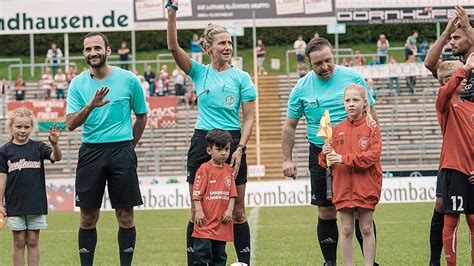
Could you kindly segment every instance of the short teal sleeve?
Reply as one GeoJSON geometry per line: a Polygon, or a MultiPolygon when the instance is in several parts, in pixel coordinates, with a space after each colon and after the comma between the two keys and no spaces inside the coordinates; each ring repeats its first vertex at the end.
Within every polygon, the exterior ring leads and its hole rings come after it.
{"type": "Polygon", "coordinates": [[[240,92],[241,96],[241,100],[242,102],[255,101],[256,99],[256,88],[250,77],[251,76],[247,73],[246,72],[243,76],[243,77],[241,85],[241,90],[240,92]]]}
{"type": "Polygon", "coordinates": [[[299,87],[301,84],[301,78],[291,92],[288,102],[288,106],[287,115],[290,118],[296,119],[300,119],[302,117],[303,113],[303,107],[298,90],[299,92],[299,87]]]}
{"type": "Polygon", "coordinates": [[[131,98],[131,106],[134,113],[135,114],[144,114],[148,112],[147,102],[146,102],[144,93],[139,80],[135,77],[134,76],[131,80],[131,91],[132,89],[131,98]]]}
{"type": "Polygon", "coordinates": [[[73,79],[70,85],[69,84],[67,99],[66,114],[70,114],[75,113],[79,111],[84,107],[84,103],[81,100],[81,98],[76,85],[78,78],[74,78],[76,79],[73,79]]]}
{"type": "Polygon", "coordinates": [[[190,70],[188,74],[193,80],[202,78],[204,77],[202,73],[205,71],[205,66],[201,64],[194,60],[192,60],[192,65],[190,70]]]}

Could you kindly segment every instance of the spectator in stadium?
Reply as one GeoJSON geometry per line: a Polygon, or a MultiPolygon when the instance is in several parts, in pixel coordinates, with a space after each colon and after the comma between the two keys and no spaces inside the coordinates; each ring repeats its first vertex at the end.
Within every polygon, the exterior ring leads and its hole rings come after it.
{"type": "Polygon", "coordinates": [[[19,75],[16,80],[14,85],[15,87],[15,98],[18,102],[19,101],[25,100],[25,93],[26,85],[22,75],[19,75]]]}
{"type": "Polygon", "coordinates": [[[51,126],[48,138],[51,146],[41,141],[36,141],[29,138],[34,126],[33,115],[30,110],[23,108],[18,108],[8,114],[6,124],[10,134],[8,138],[8,142],[0,147],[0,211],[3,217],[7,216],[7,227],[12,230],[13,240],[12,265],[25,265],[25,248],[27,248],[28,265],[40,265],[39,236],[41,230],[47,228],[46,217],[48,210],[48,206],[46,194],[44,159],[53,162],[61,160],[62,155],[59,143],[60,129],[56,126],[51,126]]]}
{"type": "Polygon", "coordinates": [[[83,39],[83,56],[90,69],[81,73],[73,79],[68,89],[66,113],[66,126],[71,132],[82,125],[81,145],[76,172],[75,187],[75,205],[80,208],[80,226],[78,236],[79,253],[81,265],[93,265],[94,255],[97,239],[96,225],[100,215],[100,209],[106,183],[108,188],[108,196],[118,222],[118,242],[120,261],[120,265],[131,265],[133,256],[135,250],[136,232],[134,221],[134,206],[143,205],[137,173],[137,157],[134,149],[140,140],[146,125],[148,108],[139,79],[131,72],[108,64],[107,59],[111,52],[107,36],[99,32],[92,32],[85,35],[83,39]],[[132,110],[136,118],[132,126],[132,110]]]}
{"type": "Polygon", "coordinates": [[[351,63],[349,63],[353,61],[348,61],[350,60],[346,58],[342,58],[342,60],[340,64],[341,66],[350,67],[351,67],[351,63]]]}
{"type": "MultiPolygon", "coordinates": [[[[414,95],[415,91],[416,81],[416,76],[407,76],[406,79],[406,83],[411,95],[414,95]]],[[[405,64],[409,64],[416,63],[414,55],[410,55],[406,61],[405,64]]]]}
{"type": "Polygon", "coordinates": [[[184,96],[186,93],[186,76],[184,72],[178,67],[180,66],[176,66],[172,74],[174,79],[175,87],[175,95],[178,96],[184,96]]]}
{"type": "Polygon", "coordinates": [[[64,92],[67,87],[68,83],[67,82],[67,78],[65,74],[63,72],[61,68],[58,68],[56,75],[54,75],[54,85],[56,89],[56,98],[59,99],[64,99],[65,97],[64,92]]]}
{"type": "MultiPolygon", "coordinates": [[[[209,130],[216,128],[224,129],[230,132],[233,138],[230,151],[231,155],[227,161],[234,169],[233,175],[235,179],[238,196],[236,200],[233,214],[234,230],[234,244],[239,262],[249,264],[251,248],[250,243],[250,231],[245,212],[245,191],[247,179],[246,145],[251,135],[254,120],[256,93],[256,89],[249,74],[235,67],[230,64],[233,50],[231,36],[225,27],[211,23],[204,30],[204,40],[203,47],[210,58],[210,65],[204,65],[192,60],[178,44],[176,24],[176,19],[178,0],[173,0],[172,5],[168,7],[167,41],[168,47],[179,67],[193,79],[197,96],[198,116],[188,155],[187,165],[189,189],[192,194],[192,185],[195,179],[195,174],[200,165],[210,159],[206,151],[206,145],[205,136],[209,130]],[[243,113],[243,126],[241,127],[239,116],[240,108],[243,113]]],[[[194,257],[192,235],[195,209],[193,204],[191,217],[187,229],[187,243],[188,265],[193,265],[194,257]]]]}
{"type": "Polygon", "coordinates": [[[191,58],[199,63],[202,63],[203,56],[202,53],[202,48],[201,44],[202,42],[202,38],[200,38],[198,34],[193,34],[191,41],[190,39],[191,54],[191,58]]]}
{"type": "MultiPolygon", "coordinates": [[[[469,36],[474,36],[474,33],[470,25],[467,13],[464,8],[458,5],[456,8],[456,16],[449,20],[445,29],[429,50],[424,63],[426,68],[431,71],[432,75],[438,79],[437,71],[440,64],[446,59],[451,59],[450,55],[444,53],[446,47],[450,47],[452,53],[456,56],[460,56],[463,63],[470,54],[474,52],[473,38],[469,38],[469,36]],[[440,55],[443,53],[442,59],[440,61],[440,55]]],[[[430,233],[430,265],[436,266],[440,264],[441,253],[443,248],[442,233],[444,222],[443,215],[444,211],[443,202],[441,195],[441,178],[439,174],[437,180],[435,206],[431,222],[430,233]]]]}
{"type": "Polygon", "coordinates": [[[390,48],[389,42],[385,35],[386,34],[380,34],[377,43],[377,53],[379,56],[379,60],[380,64],[385,64],[386,60],[387,61],[388,56],[388,52],[389,46],[390,48]]]}
{"type": "Polygon", "coordinates": [[[298,66],[297,73],[300,78],[304,76],[308,73],[308,66],[307,68],[306,64],[299,64],[298,66]]]}
{"type": "Polygon", "coordinates": [[[360,66],[364,65],[365,61],[365,59],[361,54],[359,50],[356,50],[354,53],[354,66],[360,66]]]}
{"type": "Polygon", "coordinates": [[[46,72],[42,75],[42,79],[41,82],[42,86],[41,87],[43,92],[43,96],[42,98],[46,100],[50,98],[52,89],[54,84],[54,81],[51,68],[47,67],[49,68],[46,68],[46,72]]]}
{"type": "Polygon", "coordinates": [[[66,75],[67,79],[67,81],[69,84],[72,80],[77,74],[76,70],[74,66],[70,66],[68,71],[66,75]]]}
{"type": "Polygon", "coordinates": [[[161,70],[160,71],[159,79],[161,80],[163,89],[163,96],[168,96],[169,94],[169,81],[170,79],[168,71],[168,67],[167,65],[163,65],[161,70]]]}
{"type": "Polygon", "coordinates": [[[194,91],[194,86],[191,82],[190,84],[186,86],[185,101],[186,104],[192,107],[191,108],[193,110],[197,103],[197,95],[195,89],[194,91]]]}
{"type": "Polygon", "coordinates": [[[305,54],[306,43],[303,38],[303,35],[299,34],[297,39],[294,43],[294,47],[296,56],[297,63],[297,67],[302,64],[304,64],[304,60],[305,54]]]}
{"type": "Polygon", "coordinates": [[[237,195],[235,182],[232,176],[233,169],[226,162],[229,156],[232,139],[232,135],[227,131],[218,129],[213,129],[206,134],[206,152],[211,156],[211,160],[201,164],[196,174],[200,180],[194,183],[192,197],[193,203],[195,206],[195,224],[193,232],[195,260],[194,265],[226,265],[227,259],[227,255],[225,251],[226,242],[232,242],[234,238],[233,231],[232,215],[237,195]],[[226,198],[215,198],[216,193],[225,193],[226,198]],[[215,181],[214,185],[208,185],[211,180],[215,181]]]}
{"type": "MultiPolygon", "coordinates": [[[[338,232],[335,207],[330,200],[326,199],[326,185],[325,170],[316,162],[323,145],[322,137],[317,137],[316,133],[324,110],[329,110],[332,123],[339,123],[346,118],[343,104],[343,94],[346,87],[350,84],[358,84],[368,90],[364,78],[353,69],[341,66],[335,65],[332,46],[325,38],[311,39],[306,49],[305,53],[313,70],[300,79],[292,91],[289,98],[287,116],[283,126],[282,133],[283,174],[288,177],[297,178],[296,166],[293,162],[292,152],[294,145],[296,128],[300,119],[305,116],[307,124],[307,132],[306,136],[309,141],[309,167],[311,178],[311,204],[318,206],[318,215],[317,234],[320,246],[326,265],[335,265],[338,237],[338,232]]],[[[374,105],[374,98],[367,91],[369,104],[374,105]]],[[[375,109],[371,107],[371,115],[377,121],[375,109]]],[[[362,244],[362,238],[358,237],[358,241],[362,244]]],[[[357,222],[356,231],[360,227],[357,222]]],[[[355,233],[360,237],[360,232],[355,233]]]]}
{"type": "Polygon", "coordinates": [[[378,58],[375,54],[373,57],[372,55],[372,60],[367,64],[370,66],[374,66],[382,64],[379,62],[379,56],[378,58]]]}
{"type": "Polygon", "coordinates": [[[50,48],[51,49],[48,49],[46,57],[47,57],[47,61],[52,65],[52,73],[53,77],[55,75],[60,63],[61,63],[61,59],[63,56],[63,54],[61,50],[54,41],[53,43],[52,41],[50,48]]]}
{"type": "Polygon", "coordinates": [[[418,33],[419,32],[415,31],[411,34],[413,35],[408,36],[408,37],[405,44],[405,60],[407,60],[410,55],[412,55],[416,56],[417,54],[417,43],[418,33]]]}
{"type": "Polygon", "coordinates": [[[140,75],[138,77],[140,81],[143,92],[146,98],[149,94],[150,86],[148,82],[145,80],[144,76],[140,75]]]}
{"type": "Polygon", "coordinates": [[[155,96],[155,80],[156,76],[152,69],[152,67],[151,65],[147,65],[143,77],[144,75],[145,80],[149,83],[149,96],[155,96]]]}
{"type": "Polygon", "coordinates": [[[120,65],[122,69],[128,70],[129,66],[128,62],[129,60],[130,49],[128,47],[126,42],[124,41],[122,41],[121,46],[118,50],[119,60],[123,62],[120,65]]]}
{"type": "Polygon", "coordinates": [[[374,100],[376,100],[376,97],[378,89],[375,85],[374,82],[374,80],[370,78],[368,80],[367,78],[367,83],[370,94],[373,96],[374,100]]]}
{"type": "Polygon", "coordinates": [[[265,58],[266,56],[267,50],[261,39],[257,40],[256,51],[257,49],[257,58],[258,74],[261,75],[267,75],[267,73],[264,67],[265,58]]]}
{"type": "Polygon", "coordinates": [[[424,62],[429,49],[430,49],[430,46],[427,40],[425,39],[423,39],[422,44],[421,43],[418,47],[418,52],[419,60],[420,62],[424,62]]]}
{"type": "Polygon", "coordinates": [[[8,100],[8,92],[10,87],[8,82],[3,78],[4,79],[0,79],[0,94],[1,92],[0,99],[0,118],[3,118],[4,116],[4,112],[5,112],[8,100]]]}
{"type": "Polygon", "coordinates": [[[320,34],[317,32],[315,32],[313,36],[313,38],[320,38],[320,34]]]}
{"type": "MultiPolygon", "coordinates": [[[[447,61],[439,65],[437,74],[439,82],[443,84],[439,90],[435,105],[438,121],[441,127],[443,138],[440,159],[439,174],[441,182],[441,190],[444,209],[444,226],[442,230],[443,245],[445,249],[445,257],[448,266],[456,265],[457,241],[457,234],[461,212],[465,214],[469,230],[470,243],[474,243],[474,196],[474,132],[472,125],[474,114],[474,103],[461,98],[467,80],[474,67],[474,52],[467,59],[465,65],[458,61],[447,61]]],[[[474,248],[471,244],[471,261],[474,261],[474,248]]]]}
{"type": "MultiPolygon", "coordinates": [[[[399,78],[396,73],[394,74],[390,73],[391,75],[389,78],[389,89],[396,92],[398,95],[400,92],[400,87],[399,78]]],[[[398,64],[394,56],[391,56],[389,61],[391,66],[395,67],[396,64],[398,64]]]]}
{"type": "Polygon", "coordinates": [[[380,129],[371,116],[366,87],[359,85],[349,85],[344,92],[344,104],[348,118],[334,126],[330,144],[324,144],[318,158],[320,166],[328,168],[327,162],[332,163],[333,187],[333,202],[341,220],[342,237],[341,242],[344,265],[353,265],[354,261],[352,240],[354,231],[355,213],[358,212],[359,225],[363,240],[363,253],[366,266],[374,266],[376,246],[373,224],[373,213],[381,195],[382,179],[381,157],[382,143],[380,129]]]}

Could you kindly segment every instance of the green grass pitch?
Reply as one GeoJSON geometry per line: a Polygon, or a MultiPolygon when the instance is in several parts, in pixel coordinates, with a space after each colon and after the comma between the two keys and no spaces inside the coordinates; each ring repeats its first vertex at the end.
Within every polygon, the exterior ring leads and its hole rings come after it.
{"type": "MultiPolygon", "coordinates": [[[[253,229],[255,238],[253,247],[255,265],[322,265],[322,256],[316,241],[316,208],[312,206],[302,206],[300,207],[273,207],[261,208],[257,211],[247,210],[248,214],[253,213],[257,225],[253,229]]],[[[380,204],[375,213],[377,229],[377,262],[383,265],[427,265],[429,258],[429,232],[433,203],[415,203],[411,204],[380,204]]],[[[160,211],[137,211],[135,215],[138,236],[134,261],[134,265],[186,265],[185,240],[185,230],[188,214],[188,210],[162,210],[160,211]]],[[[51,213],[48,217],[49,228],[40,233],[41,265],[80,265],[77,249],[77,233],[79,213],[51,213]]],[[[118,265],[117,236],[117,224],[113,212],[102,212],[98,227],[98,241],[95,257],[95,265],[118,265]]],[[[458,232],[458,265],[470,265],[468,233],[464,217],[458,232]]],[[[0,265],[12,265],[11,257],[12,239],[10,231],[6,230],[0,232],[0,265]]],[[[236,261],[233,245],[228,243],[228,264],[236,261]]],[[[363,265],[359,247],[354,240],[356,265],[363,265]]],[[[339,247],[338,252],[338,264],[343,265],[339,247]]]]}

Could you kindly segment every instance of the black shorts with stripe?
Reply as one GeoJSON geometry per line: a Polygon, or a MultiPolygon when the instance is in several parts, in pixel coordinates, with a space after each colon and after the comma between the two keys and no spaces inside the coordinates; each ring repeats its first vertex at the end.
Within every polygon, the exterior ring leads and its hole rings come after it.
{"type": "MultiPolygon", "coordinates": [[[[208,131],[195,129],[194,133],[191,139],[191,143],[190,147],[188,151],[187,164],[187,183],[194,184],[195,175],[200,166],[211,159],[210,155],[207,153],[206,148],[207,146],[205,137],[208,131]]],[[[246,154],[242,154],[241,163],[238,174],[235,180],[236,185],[241,185],[247,183],[247,167],[246,154]]],[[[226,163],[230,163],[232,154],[234,153],[237,147],[240,142],[240,131],[236,130],[232,131],[228,131],[232,136],[232,140],[230,153],[226,163]]]]}
{"type": "Polygon", "coordinates": [[[79,156],[76,173],[75,188],[76,192],[75,203],[77,207],[88,208],[101,208],[106,183],[108,188],[108,195],[113,208],[127,208],[143,204],[139,186],[137,171],[137,157],[131,141],[123,141],[125,142],[101,143],[97,144],[83,143],[79,150],[79,156]]]}
{"type": "Polygon", "coordinates": [[[311,204],[321,207],[325,207],[334,206],[332,202],[326,198],[327,183],[326,180],[326,169],[319,165],[318,161],[318,157],[322,149],[311,143],[310,142],[309,153],[309,165],[311,184],[311,204]]]}
{"type": "Polygon", "coordinates": [[[444,168],[439,171],[439,175],[441,176],[441,183],[442,181],[441,190],[445,213],[457,213],[474,214],[474,185],[468,182],[469,176],[463,173],[453,169],[448,169],[444,168]]]}

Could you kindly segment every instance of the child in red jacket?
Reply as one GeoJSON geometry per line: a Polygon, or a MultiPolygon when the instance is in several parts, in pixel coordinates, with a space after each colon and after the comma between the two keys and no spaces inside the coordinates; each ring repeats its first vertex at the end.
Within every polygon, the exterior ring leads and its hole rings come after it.
{"type": "Polygon", "coordinates": [[[358,211],[360,230],[363,236],[363,250],[365,265],[374,265],[376,245],[373,227],[373,213],[380,198],[382,181],[382,174],[380,158],[381,154],[381,140],[380,129],[371,116],[366,91],[362,86],[353,84],[348,86],[344,93],[344,105],[349,118],[334,126],[331,143],[324,145],[319,157],[320,166],[327,167],[326,159],[333,163],[332,169],[333,177],[333,203],[340,215],[342,231],[342,252],[344,265],[353,265],[353,251],[352,240],[355,220],[354,213],[358,211]]]}

